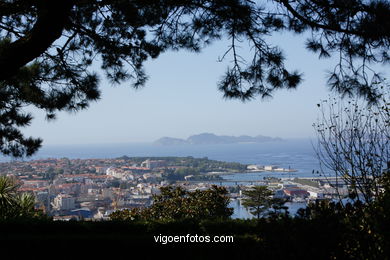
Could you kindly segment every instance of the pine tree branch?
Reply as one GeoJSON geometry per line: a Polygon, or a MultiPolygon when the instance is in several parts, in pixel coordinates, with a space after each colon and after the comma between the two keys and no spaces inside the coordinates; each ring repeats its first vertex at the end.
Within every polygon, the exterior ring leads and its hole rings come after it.
{"type": "Polygon", "coordinates": [[[3,47],[0,51],[0,80],[6,80],[16,74],[19,69],[38,57],[51,46],[54,41],[61,37],[63,30],[69,19],[69,13],[75,1],[67,0],[60,0],[56,1],[44,0],[37,6],[38,10],[38,18],[31,31],[23,37],[3,47]]]}

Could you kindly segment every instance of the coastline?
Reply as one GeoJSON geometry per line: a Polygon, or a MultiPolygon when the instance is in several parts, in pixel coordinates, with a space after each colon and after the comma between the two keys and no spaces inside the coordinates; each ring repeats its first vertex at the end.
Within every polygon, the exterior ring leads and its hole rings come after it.
{"type": "Polygon", "coordinates": [[[295,169],[291,169],[289,170],[249,170],[237,172],[209,172],[204,174],[207,175],[231,175],[235,174],[252,173],[258,173],[269,172],[284,173],[299,172],[299,171],[295,169]]]}

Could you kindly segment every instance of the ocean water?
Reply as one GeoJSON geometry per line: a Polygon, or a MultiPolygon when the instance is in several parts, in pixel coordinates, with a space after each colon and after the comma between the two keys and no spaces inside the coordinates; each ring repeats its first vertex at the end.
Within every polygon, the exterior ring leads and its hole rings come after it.
{"type": "MultiPolygon", "coordinates": [[[[77,145],[45,146],[35,155],[28,159],[59,158],[78,158],[82,159],[93,158],[114,158],[124,156],[135,157],[140,156],[144,157],[165,156],[191,156],[199,158],[206,157],[210,159],[247,164],[268,165],[276,165],[283,168],[290,167],[298,171],[291,173],[269,172],[247,173],[238,173],[230,175],[224,175],[223,178],[230,181],[240,181],[240,182],[260,180],[267,176],[282,177],[309,177],[318,175],[313,175],[313,171],[319,170],[319,164],[313,146],[314,141],[307,139],[292,139],[275,142],[209,145],[189,145],[159,146],[148,143],[143,143],[91,145],[77,145]]],[[[238,200],[230,202],[230,206],[234,208],[233,218],[252,218],[253,216],[242,206],[238,200]]],[[[288,206],[291,214],[294,215],[298,209],[305,206],[305,204],[299,203],[290,203],[288,206]]],[[[3,157],[0,161],[8,161],[11,159],[3,157]]],[[[233,182],[226,185],[235,185],[233,182]]]]}
{"type": "MultiPolygon", "coordinates": [[[[234,209],[234,213],[231,217],[235,219],[239,218],[242,219],[250,219],[255,217],[243,206],[239,200],[234,200],[230,202],[229,206],[233,208],[234,209]]],[[[303,202],[288,202],[284,204],[284,205],[288,207],[288,211],[290,215],[294,216],[300,208],[305,208],[307,203],[303,202]]]]}
{"type": "MultiPolygon", "coordinates": [[[[160,156],[180,156],[207,157],[210,159],[248,164],[269,165],[276,165],[280,167],[286,168],[290,167],[298,171],[292,174],[299,176],[312,176],[312,170],[319,170],[319,164],[310,139],[292,139],[288,140],[274,142],[254,143],[230,144],[208,145],[186,145],[160,146],[146,143],[142,143],[89,145],[79,145],[43,146],[37,154],[29,159],[52,158],[60,158],[64,157],[85,159],[90,158],[113,158],[125,155],[130,157],[143,156],[147,157],[160,156]]],[[[273,176],[286,176],[286,173],[273,173],[273,176]]],[[[9,158],[2,158],[2,160],[9,160],[9,158]]]]}

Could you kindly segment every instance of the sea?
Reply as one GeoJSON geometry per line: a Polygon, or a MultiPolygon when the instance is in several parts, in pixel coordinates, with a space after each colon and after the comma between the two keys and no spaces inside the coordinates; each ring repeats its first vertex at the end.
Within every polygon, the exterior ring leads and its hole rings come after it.
{"type": "MultiPolygon", "coordinates": [[[[283,178],[306,177],[318,176],[317,171],[320,171],[320,165],[315,151],[316,141],[312,139],[289,139],[285,140],[260,143],[248,143],[201,145],[177,145],[167,146],[155,145],[152,143],[131,143],[109,144],[77,145],[46,145],[42,147],[38,153],[28,160],[48,158],[61,158],[65,157],[74,159],[77,158],[83,159],[94,158],[115,158],[123,156],[134,157],[143,156],[141,157],[178,156],[182,157],[189,156],[200,158],[206,157],[210,159],[231,162],[237,162],[245,164],[268,165],[274,165],[284,168],[296,169],[296,172],[268,172],[246,173],[238,173],[230,175],[222,175],[223,178],[230,181],[247,182],[261,180],[265,177],[270,176],[283,178]]],[[[233,218],[251,218],[252,216],[237,200],[231,202],[231,206],[234,210],[233,218]]],[[[305,206],[304,203],[291,203],[287,205],[291,214],[295,214],[298,209],[305,206]]],[[[0,161],[8,161],[11,159],[3,157],[0,161]]]]}

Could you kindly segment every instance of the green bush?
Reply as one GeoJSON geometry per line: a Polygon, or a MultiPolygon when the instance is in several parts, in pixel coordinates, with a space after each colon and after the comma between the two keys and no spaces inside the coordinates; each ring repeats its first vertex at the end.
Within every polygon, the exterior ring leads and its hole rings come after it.
{"type": "Polygon", "coordinates": [[[185,190],[180,187],[175,187],[169,186],[161,188],[161,194],[153,196],[153,203],[151,207],[147,208],[136,208],[129,210],[128,209],[116,211],[110,215],[110,218],[114,220],[170,220],[193,219],[201,220],[204,219],[225,219],[230,217],[233,213],[233,209],[228,207],[230,200],[226,188],[222,187],[214,186],[210,189],[202,191],[198,190],[191,192],[185,190]]]}

